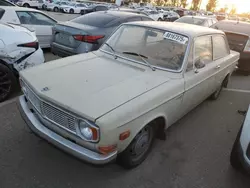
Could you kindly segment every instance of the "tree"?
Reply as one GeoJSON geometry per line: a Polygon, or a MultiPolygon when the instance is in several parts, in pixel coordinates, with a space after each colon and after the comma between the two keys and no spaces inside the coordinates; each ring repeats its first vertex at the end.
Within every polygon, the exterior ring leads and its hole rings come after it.
{"type": "Polygon", "coordinates": [[[233,6],[230,11],[230,14],[234,15],[235,13],[236,15],[237,10],[235,6],[233,6]]]}
{"type": "Polygon", "coordinates": [[[187,0],[181,0],[181,5],[184,9],[187,5],[187,0]]]}
{"type": "Polygon", "coordinates": [[[191,9],[194,10],[198,10],[201,2],[201,0],[193,0],[192,3],[192,5],[191,9]]]}
{"type": "Polygon", "coordinates": [[[206,6],[206,10],[209,11],[214,12],[217,5],[217,0],[209,0],[207,5],[206,6]]]}

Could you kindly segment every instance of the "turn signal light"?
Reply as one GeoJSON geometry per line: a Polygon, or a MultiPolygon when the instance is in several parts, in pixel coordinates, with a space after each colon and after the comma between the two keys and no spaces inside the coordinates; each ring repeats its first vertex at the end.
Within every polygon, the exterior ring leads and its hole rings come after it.
{"type": "Polygon", "coordinates": [[[120,134],[119,139],[120,140],[122,141],[123,140],[127,139],[130,135],[130,131],[128,130],[120,134]]]}
{"type": "Polygon", "coordinates": [[[117,146],[118,145],[112,145],[108,146],[102,146],[98,147],[100,153],[101,153],[105,155],[112,152],[116,150],[117,146]]]}

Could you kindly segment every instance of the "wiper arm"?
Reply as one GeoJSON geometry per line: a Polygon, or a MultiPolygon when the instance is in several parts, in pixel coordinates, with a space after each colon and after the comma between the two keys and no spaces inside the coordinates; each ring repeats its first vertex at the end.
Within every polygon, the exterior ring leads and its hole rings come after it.
{"type": "Polygon", "coordinates": [[[116,53],[112,46],[111,46],[107,43],[105,42],[104,44],[108,46],[111,50],[112,51],[115,58],[116,58],[116,53]]]}
{"type": "Polygon", "coordinates": [[[148,59],[148,57],[144,55],[138,53],[132,52],[123,52],[121,53],[126,54],[138,56],[153,70],[151,71],[155,71],[155,68],[145,59],[148,59]]]}

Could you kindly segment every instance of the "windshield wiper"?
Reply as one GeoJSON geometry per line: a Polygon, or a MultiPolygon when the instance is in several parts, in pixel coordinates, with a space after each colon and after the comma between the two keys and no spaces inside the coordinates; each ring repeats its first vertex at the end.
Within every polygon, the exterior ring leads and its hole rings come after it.
{"type": "Polygon", "coordinates": [[[113,53],[114,58],[116,58],[116,52],[113,48],[113,47],[109,45],[109,44],[105,42],[104,44],[108,46],[111,50],[113,53]]]}
{"type": "Polygon", "coordinates": [[[153,70],[151,71],[155,71],[155,68],[145,59],[148,59],[148,57],[144,55],[138,53],[132,52],[123,52],[121,53],[126,54],[138,56],[153,70]]]}

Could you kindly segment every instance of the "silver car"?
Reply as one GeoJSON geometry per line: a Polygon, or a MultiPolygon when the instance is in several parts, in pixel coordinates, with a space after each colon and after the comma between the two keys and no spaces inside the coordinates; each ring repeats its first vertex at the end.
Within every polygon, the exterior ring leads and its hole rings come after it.
{"type": "Polygon", "coordinates": [[[52,53],[62,57],[64,57],[81,53],[86,53],[92,51],[97,50],[110,35],[121,23],[137,21],[152,21],[152,19],[145,15],[118,11],[102,11],[100,12],[95,12],[84,15],[67,22],[61,23],[56,24],[53,29],[53,33],[51,47],[52,53]]]}

